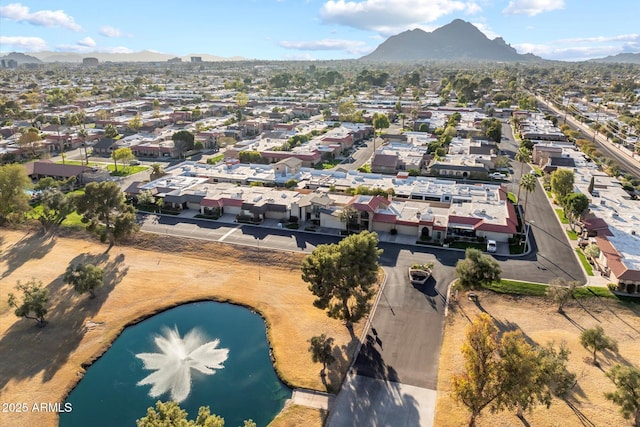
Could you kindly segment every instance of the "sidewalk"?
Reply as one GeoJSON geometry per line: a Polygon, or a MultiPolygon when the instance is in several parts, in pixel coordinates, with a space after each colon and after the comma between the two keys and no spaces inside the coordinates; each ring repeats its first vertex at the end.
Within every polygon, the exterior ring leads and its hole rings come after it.
{"type": "Polygon", "coordinates": [[[294,389],[290,403],[314,408],[327,410],[332,408],[335,397],[334,395],[313,390],[303,389],[294,389]]]}

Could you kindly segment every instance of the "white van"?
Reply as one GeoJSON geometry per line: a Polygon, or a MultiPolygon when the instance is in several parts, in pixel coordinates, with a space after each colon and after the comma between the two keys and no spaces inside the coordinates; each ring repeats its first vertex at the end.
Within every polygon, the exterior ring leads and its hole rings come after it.
{"type": "Polygon", "coordinates": [[[497,242],[494,240],[488,240],[487,243],[487,252],[494,253],[497,251],[497,242]]]}

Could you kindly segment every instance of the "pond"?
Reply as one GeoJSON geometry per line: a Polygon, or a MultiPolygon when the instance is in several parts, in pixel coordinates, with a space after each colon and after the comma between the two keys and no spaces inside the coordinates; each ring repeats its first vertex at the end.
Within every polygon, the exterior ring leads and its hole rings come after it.
{"type": "Polygon", "coordinates": [[[89,368],[83,378],[66,399],[72,406],[72,412],[60,413],[60,427],[88,426],[135,426],[135,420],[146,415],[146,410],[157,401],[180,400],[180,406],[188,412],[188,419],[195,419],[199,406],[210,406],[211,412],[223,417],[227,426],[240,426],[245,419],[253,419],[258,426],[266,426],[280,411],[292,391],[281,382],[274,371],[270,356],[264,321],[259,315],[239,306],[213,302],[197,302],[183,305],[158,314],[124,330],[108,351],[89,368]]]}

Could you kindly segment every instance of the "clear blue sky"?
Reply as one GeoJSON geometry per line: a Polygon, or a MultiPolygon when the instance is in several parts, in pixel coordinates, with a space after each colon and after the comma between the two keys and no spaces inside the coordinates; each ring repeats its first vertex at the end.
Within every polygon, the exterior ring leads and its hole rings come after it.
{"type": "Polygon", "coordinates": [[[75,0],[44,1],[26,0],[19,2],[1,0],[0,5],[0,51],[32,52],[36,51],[119,52],[149,50],[178,55],[202,53],[226,57],[241,56],[250,59],[335,59],[356,58],[368,53],[389,36],[408,29],[421,28],[430,31],[459,18],[474,24],[490,38],[501,36],[521,53],[531,52],[548,59],[580,60],[625,52],[640,52],[640,0],[357,0],[351,1],[335,0],[111,0],[102,2],[75,0]]]}

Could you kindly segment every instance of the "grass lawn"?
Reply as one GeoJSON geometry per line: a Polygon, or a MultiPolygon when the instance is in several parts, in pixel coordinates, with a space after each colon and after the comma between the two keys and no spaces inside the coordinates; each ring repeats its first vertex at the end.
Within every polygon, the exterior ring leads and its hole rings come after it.
{"type": "Polygon", "coordinates": [[[330,161],[325,161],[322,163],[317,165],[316,168],[317,169],[330,169],[340,164],[343,161],[335,159],[330,161]]]}
{"type": "Polygon", "coordinates": [[[588,276],[593,276],[593,270],[591,265],[588,261],[584,253],[580,248],[575,249],[582,264],[588,276]]]}
{"type": "Polygon", "coordinates": [[[508,192],[508,199],[514,204],[518,203],[517,202],[517,198],[515,194],[511,192],[508,192]]]}
{"type": "Polygon", "coordinates": [[[552,192],[547,190],[548,191],[545,191],[547,196],[549,199],[553,199],[553,195],[552,192]]]}
{"type": "Polygon", "coordinates": [[[595,296],[599,297],[608,298],[617,298],[609,289],[605,287],[595,286],[586,286],[582,287],[577,287],[574,291],[573,296],[578,299],[585,298],[590,298],[595,296]]]}
{"type": "Polygon", "coordinates": [[[547,286],[543,284],[532,283],[519,281],[502,279],[500,282],[496,282],[484,287],[497,293],[535,296],[542,296],[546,295],[547,286]]]}
{"type": "Polygon", "coordinates": [[[566,230],[566,232],[570,240],[578,240],[578,237],[576,232],[571,230],[566,230]]]}
{"type": "Polygon", "coordinates": [[[223,160],[224,158],[224,154],[219,154],[221,155],[214,156],[208,159],[207,160],[207,164],[215,164],[223,160]]]}
{"type": "Polygon", "coordinates": [[[559,208],[555,210],[562,224],[569,224],[569,222],[567,218],[565,217],[563,209],[559,208]]]}
{"type": "Polygon", "coordinates": [[[451,248],[463,249],[472,248],[478,249],[484,252],[487,248],[487,244],[485,243],[469,242],[453,242],[449,244],[450,249],[451,248]]]}
{"type": "Polygon", "coordinates": [[[111,173],[112,176],[126,176],[141,172],[149,168],[146,166],[119,166],[117,171],[117,173],[115,169],[115,165],[111,164],[107,164],[107,168],[111,173]]]}

